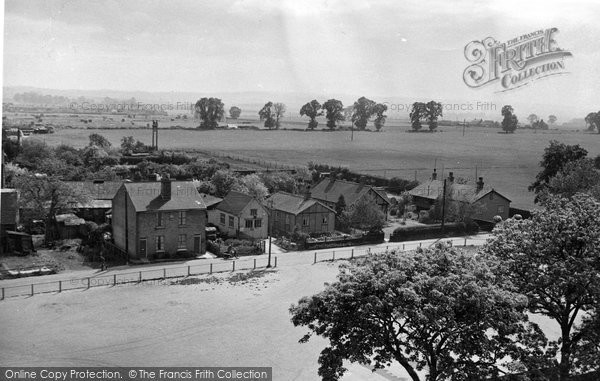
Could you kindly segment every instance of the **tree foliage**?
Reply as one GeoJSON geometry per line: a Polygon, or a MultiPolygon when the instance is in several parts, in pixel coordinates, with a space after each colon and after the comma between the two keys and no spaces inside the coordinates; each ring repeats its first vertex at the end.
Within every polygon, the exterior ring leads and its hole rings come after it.
{"type": "Polygon", "coordinates": [[[600,215],[600,203],[589,195],[577,194],[571,200],[554,196],[544,200],[544,210],[533,211],[531,219],[521,220],[510,219],[497,226],[493,232],[493,236],[484,247],[483,252],[490,260],[497,260],[495,271],[501,281],[516,292],[526,295],[529,301],[527,306],[531,312],[543,314],[559,323],[561,335],[558,341],[550,344],[560,349],[560,359],[559,368],[561,380],[566,380],[570,374],[578,372],[588,356],[586,341],[585,326],[577,323],[578,317],[584,313],[596,311],[600,297],[600,227],[597,220],[600,215]]]}
{"type": "Polygon", "coordinates": [[[261,180],[257,174],[251,174],[242,177],[237,180],[233,185],[232,189],[249,195],[255,198],[260,201],[262,201],[268,196],[268,192],[267,188],[261,180]]]}
{"type": "Polygon", "coordinates": [[[377,103],[373,108],[373,113],[375,117],[374,121],[374,125],[377,131],[380,131],[383,127],[385,123],[387,116],[383,114],[385,113],[388,109],[387,105],[381,103],[377,103]]]}
{"type": "Polygon", "coordinates": [[[436,102],[432,100],[426,104],[425,111],[425,117],[428,123],[428,128],[429,126],[430,131],[434,131],[438,125],[437,123],[438,117],[442,116],[443,109],[441,102],[436,102]]]}
{"type": "Polygon", "coordinates": [[[264,127],[268,128],[269,129],[276,127],[276,123],[275,116],[274,106],[273,102],[269,101],[263,107],[259,112],[259,116],[261,121],[264,121],[264,127]]]}
{"type": "Polygon", "coordinates": [[[95,133],[89,135],[89,146],[97,146],[105,150],[107,150],[113,145],[103,136],[99,134],[95,133]]]}
{"type": "Polygon", "coordinates": [[[347,221],[351,227],[367,231],[378,231],[382,229],[385,223],[385,215],[375,201],[367,197],[362,197],[349,207],[345,212],[347,221]]]}
{"type": "Polygon", "coordinates": [[[343,365],[344,360],[382,368],[395,360],[406,369],[412,380],[422,380],[417,371],[426,371],[428,381],[481,379],[498,374],[498,367],[511,361],[522,360],[532,361],[541,354],[538,350],[540,344],[546,344],[543,335],[534,324],[528,324],[526,313],[527,299],[521,295],[502,289],[497,282],[489,264],[476,256],[458,251],[440,244],[434,249],[399,255],[395,252],[371,255],[356,262],[342,265],[336,282],[326,285],[325,290],[315,295],[303,298],[290,308],[293,325],[306,327],[310,330],[299,342],[307,342],[314,333],[330,341],[319,357],[319,375],[325,380],[339,380],[346,370],[343,365]]]}
{"type": "Polygon", "coordinates": [[[426,104],[422,102],[413,102],[409,116],[411,121],[411,126],[414,131],[419,131],[422,127],[421,120],[425,117],[426,113],[426,104]]]}
{"type": "Polygon", "coordinates": [[[373,110],[376,104],[377,103],[365,97],[361,97],[355,102],[353,106],[353,110],[351,119],[356,128],[360,130],[365,130],[369,120],[373,114],[373,110]]]}
{"type": "Polygon", "coordinates": [[[200,128],[209,129],[213,129],[218,127],[218,122],[223,118],[224,114],[224,105],[220,98],[208,98],[204,97],[196,102],[195,107],[195,116],[201,120],[200,128]]]}
{"type": "Polygon", "coordinates": [[[230,117],[234,119],[238,119],[241,114],[242,111],[241,108],[240,108],[236,106],[232,106],[229,110],[230,117]]]}
{"type": "Polygon", "coordinates": [[[318,122],[316,120],[317,117],[323,115],[323,113],[321,110],[321,104],[317,100],[313,100],[305,104],[300,110],[300,115],[303,116],[307,115],[310,119],[308,126],[309,129],[314,130],[318,126],[318,122]]]}
{"type": "Polygon", "coordinates": [[[278,129],[280,128],[280,121],[283,117],[286,111],[286,105],[283,103],[274,103],[273,106],[273,112],[275,120],[275,128],[278,129]]]}
{"type": "Polygon", "coordinates": [[[337,123],[345,120],[343,103],[341,101],[334,99],[330,99],[324,103],[321,107],[326,111],[327,127],[332,130],[333,130],[337,127],[337,123]]]}
{"type": "Polygon", "coordinates": [[[594,129],[597,129],[599,134],[600,134],[600,111],[596,112],[592,112],[588,114],[585,118],[585,122],[587,123],[589,132],[590,131],[594,131],[594,129]]]}
{"type": "Polygon", "coordinates": [[[503,130],[507,133],[513,133],[517,128],[518,120],[515,114],[514,116],[514,111],[513,107],[509,105],[502,106],[501,112],[503,119],[501,125],[503,130]]]}

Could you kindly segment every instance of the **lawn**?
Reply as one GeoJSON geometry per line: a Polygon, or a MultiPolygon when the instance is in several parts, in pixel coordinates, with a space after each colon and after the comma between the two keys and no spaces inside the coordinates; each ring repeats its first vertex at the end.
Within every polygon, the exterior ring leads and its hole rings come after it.
{"type": "MultiPolygon", "coordinates": [[[[253,159],[293,165],[305,165],[310,161],[345,166],[362,173],[393,177],[416,178],[422,181],[429,178],[437,161],[438,173],[447,175],[450,170],[456,175],[472,180],[477,176],[513,201],[513,207],[533,208],[533,195],[527,191],[528,185],[532,183],[539,169],[538,165],[544,150],[553,139],[569,144],[580,144],[594,156],[600,154],[600,134],[584,132],[550,131],[540,132],[520,131],[515,134],[500,134],[496,129],[470,128],[463,137],[462,129],[453,127],[440,127],[440,133],[407,133],[408,126],[393,120],[382,132],[355,132],[353,141],[349,131],[329,131],[261,130],[220,130],[206,131],[177,129],[160,131],[159,147],[167,149],[197,149],[225,153],[253,159]]],[[[122,137],[130,135],[149,144],[151,140],[151,131],[147,129],[59,129],[55,134],[38,136],[52,145],[64,143],[80,147],[87,144],[89,133],[99,133],[107,137],[114,145],[118,145],[122,137]]]]}

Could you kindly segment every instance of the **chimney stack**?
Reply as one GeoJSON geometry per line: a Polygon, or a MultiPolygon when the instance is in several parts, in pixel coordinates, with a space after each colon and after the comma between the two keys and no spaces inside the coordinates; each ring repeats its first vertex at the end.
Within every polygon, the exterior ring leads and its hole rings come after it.
{"type": "Polygon", "coordinates": [[[311,199],[312,195],[311,194],[311,189],[310,185],[308,185],[305,190],[304,199],[307,200],[311,199]]]}
{"type": "Polygon", "coordinates": [[[484,177],[479,177],[479,179],[477,183],[476,182],[477,188],[477,190],[478,192],[482,190],[484,185],[483,178],[484,177]]]}
{"type": "Polygon", "coordinates": [[[161,182],[161,191],[160,195],[163,200],[170,200],[171,198],[171,182],[168,174],[166,174],[162,177],[161,182]]]}
{"type": "Polygon", "coordinates": [[[434,180],[438,179],[437,178],[437,174],[436,169],[434,169],[432,175],[431,179],[434,180]]]}
{"type": "Polygon", "coordinates": [[[449,182],[453,183],[454,181],[454,179],[453,172],[449,172],[449,176],[448,178],[449,182]]]}

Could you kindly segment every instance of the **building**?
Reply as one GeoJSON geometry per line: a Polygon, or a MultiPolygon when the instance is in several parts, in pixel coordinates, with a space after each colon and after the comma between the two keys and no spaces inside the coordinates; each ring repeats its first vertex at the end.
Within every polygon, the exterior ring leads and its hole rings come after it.
{"type": "Polygon", "coordinates": [[[148,260],[166,258],[194,256],[204,254],[206,249],[205,230],[207,219],[206,207],[202,197],[197,191],[192,182],[178,181],[172,181],[165,177],[159,182],[151,182],[125,183],[120,187],[112,201],[112,218],[113,236],[115,245],[127,253],[129,258],[133,260],[148,260]]]}
{"type": "Polygon", "coordinates": [[[208,212],[208,216],[209,222],[218,228],[221,233],[231,237],[251,239],[263,239],[268,237],[268,211],[258,200],[251,196],[237,191],[230,191],[221,202],[216,205],[216,207],[208,212]]]}
{"type": "Polygon", "coordinates": [[[8,232],[15,232],[19,223],[18,193],[17,193],[16,189],[0,189],[0,246],[2,253],[9,252],[9,243],[8,232]]]}
{"type": "MultiPolygon", "coordinates": [[[[485,184],[481,176],[475,184],[461,184],[455,183],[453,173],[451,171],[446,182],[447,192],[447,202],[456,202],[467,203],[475,206],[474,220],[486,223],[494,223],[494,216],[500,216],[503,220],[508,218],[511,200],[496,191],[491,187],[485,184]]],[[[418,210],[428,210],[435,202],[437,198],[443,196],[444,180],[437,180],[437,175],[435,169],[432,178],[428,181],[423,183],[409,191],[418,210]]]]}
{"type": "Polygon", "coordinates": [[[334,209],[315,199],[311,198],[311,193],[307,191],[305,195],[296,195],[285,192],[277,192],[269,197],[264,203],[271,211],[271,227],[273,235],[289,235],[293,233],[296,228],[300,231],[307,233],[330,233],[335,231],[335,211],[334,209]]]}
{"type": "Polygon", "coordinates": [[[363,180],[359,183],[335,179],[333,176],[322,180],[311,189],[312,197],[331,208],[335,209],[335,205],[342,195],[347,208],[355,204],[358,200],[365,199],[371,200],[377,204],[386,216],[391,203],[384,191],[376,189],[375,187],[365,184],[363,180]]]}
{"type": "Polygon", "coordinates": [[[110,212],[112,207],[112,200],[123,183],[123,181],[111,181],[96,180],[92,181],[65,181],[64,183],[71,188],[74,193],[82,196],[83,201],[74,205],[75,213],[80,218],[98,223],[103,223],[107,222],[107,216],[110,212]]]}

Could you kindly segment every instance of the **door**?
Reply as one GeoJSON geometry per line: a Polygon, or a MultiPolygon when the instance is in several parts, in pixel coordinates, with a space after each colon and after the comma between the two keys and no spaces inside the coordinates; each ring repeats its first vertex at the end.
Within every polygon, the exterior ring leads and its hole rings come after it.
{"type": "Polygon", "coordinates": [[[146,258],[147,256],[147,240],[145,239],[140,239],[139,248],[140,258],[146,258]]]}
{"type": "Polygon", "coordinates": [[[201,236],[194,236],[194,238],[193,249],[195,254],[200,254],[201,244],[201,236]]]}

